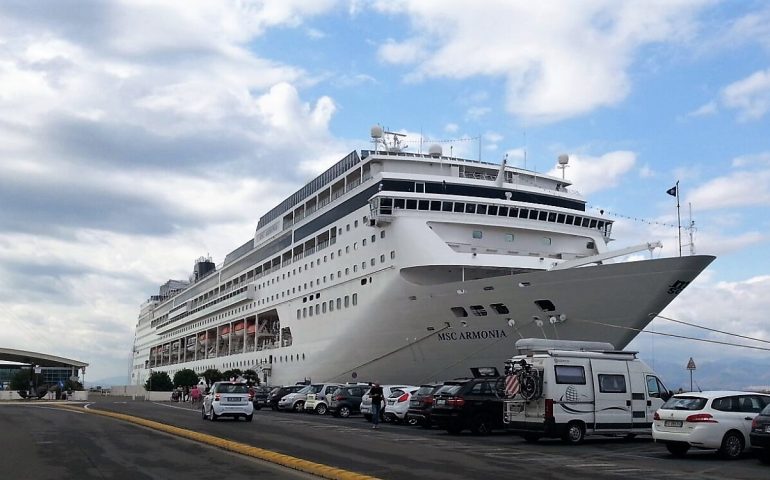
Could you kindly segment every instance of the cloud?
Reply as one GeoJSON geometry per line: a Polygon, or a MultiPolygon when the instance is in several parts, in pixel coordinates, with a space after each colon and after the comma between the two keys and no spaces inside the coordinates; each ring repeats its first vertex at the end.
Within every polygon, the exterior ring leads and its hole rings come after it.
{"type": "Polygon", "coordinates": [[[687,194],[686,200],[698,206],[699,210],[720,209],[751,206],[770,206],[770,170],[763,170],[747,171],[743,170],[732,172],[725,176],[712,179],[697,187],[687,194]]]}
{"type": "Polygon", "coordinates": [[[686,116],[691,117],[699,117],[708,116],[716,114],[718,110],[717,104],[715,101],[711,101],[703,105],[693,111],[689,112],[686,116]]]}
{"type": "MultiPolygon", "coordinates": [[[[584,195],[617,186],[621,178],[633,168],[636,162],[636,153],[628,151],[612,151],[598,157],[579,154],[570,154],[568,167],[570,181],[576,189],[584,195]]],[[[547,174],[561,178],[562,174],[561,170],[554,167],[547,174]]]]}
{"type": "Polygon", "coordinates": [[[374,7],[384,14],[408,18],[413,30],[410,37],[388,40],[379,50],[382,61],[414,67],[407,77],[411,82],[434,78],[466,79],[477,76],[504,78],[507,94],[506,107],[509,112],[532,121],[548,122],[583,114],[598,108],[614,105],[625,98],[632,88],[628,73],[640,49],[660,43],[682,41],[693,31],[694,16],[706,2],[690,1],[644,3],[621,3],[601,0],[581,2],[580,8],[564,9],[561,4],[546,2],[493,2],[468,8],[464,1],[413,1],[377,2],[374,7]]]}
{"type": "Polygon", "coordinates": [[[731,108],[737,110],[741,121],[757,120],[763,117],[770,109],[770,69],[758,71],[743,79],[735,82],[727,86],[722,90],[721,97],[721,101],[727,108],[731,108]]]}

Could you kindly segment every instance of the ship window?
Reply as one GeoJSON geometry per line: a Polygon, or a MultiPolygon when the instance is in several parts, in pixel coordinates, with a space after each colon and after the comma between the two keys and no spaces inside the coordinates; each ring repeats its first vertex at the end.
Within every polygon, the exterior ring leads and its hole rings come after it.
{"type": "Polygon", "coordinates": [[[354,273],[357,272],[357,265],[354,265],[353,267],[353,271],[354,273]]]}
{"type": "Polygon", "coordinates": [[[380,263],[384,263],[385,261],[385,256],[383,253],[380,257],[380,263]]]}
{"type": "Polygon", "coordinates": [[[380,238],[383,239],[385,238],[385,232],[383,229],[380,233],[380,238]]]}
{"type": "Polygon", "coordinates": [[[461,213],[463,212],[465,208],[465,204],[461,202],[455,202],[454,205],[454,212],[458,212],[461,213]]]}
{"type": "Polygon", "coordinates": [[[395,251],[391,251],[390,253],[391,259],[395,259],[395,251]]]}
{"type": "Polygon", "coordinates": [[[510,243],[514,241],[514,235],[512,234],[505,234],[505,241],[510,243]]]}
{"type": "Polygon", "coordinates": [[[366,246],[367,241],[368,240],[364,238],[363,240],[362,238],[362,246],[366,246]]]}
{"type": "Polygon", "coordinates": [[[486,214],[487,212],[487,206],[485,205],[479,205],[478,204],[476,213],[479,214],[486,214]]]}
{"type": "Polygon", "coordinates": [[[462,307],[451,307],[451,311],[453,312],[456,317],[467,317],[468,315],[467,311],[462,307]]]}
{"type": "Polygon", "coordinates": [[[371,237],[371,241],[373,244],[376,240],[376,235],[372,235],[371,237]]]}
{"type": "Polygon", "coordinates": [[[586,248],[590,250],[593,250],[595,247],[595,245],[593,241],[590,241],[586,243],[586,248]]]}
{"type": "Polygon", "coordinates": [[[338,279],[339,278],[343,275],[342,274],[341,270],[338,270],[337,275],[338,279]]]}
{"type": "Polygon", "coordinates": [[[349,306],[349,296],[346,295],[344,298],[344,304],[345,308],[348,308],[349,306]]]}
{"type": "Polygon", "coordinates": [[[574,221],[574,216],[572,215],[567,215],[566,218],[565,223],[569,225],[572,225],[574,221]]]}
{"type": "Polygon", "coordinates": [[[361,267],[363,271],[366,267],[366,263],[365,261],[361,263],[361,267]]]}
{"type": "Polygon", "coordinates": [[[357,250],[357,242],[354,242],[353,245],[353,249],[356,250],[357,250]]]}
{"type": "Polygon", "coordinates": [[[341,256],[342,254],[342,249],[338,249],[338,253],[337,251],[338,256],[341,256]]]}
{"type": "Polygon", "coordinates": [[[490,215],[497,215],[498,213],[498,206],[492,205],[493,206],[488,206],[488,208],[487,213],[490,215]]]}
{"type": "Polygon", "coordinates": [[[483,235],[482,231],[480,230],[474,230],[472,233],[472,237],[475,239],[481,239],[483,235]]]}
{"type": "Polygon", "coordinates": [[[346,227],[346,231],[350,231],[350,224],[347,224],[346,227]]]}
{"type": "Polygon", "coordinates": [[[328,306],[330,312],[334,311],[334,301],[329,299],[328,306]]]}
{"type": "Polygon", "coordinates": [[[417,200],[412,199],[408,199],[406,202],[406,209],[412,210],[416,210],[417,208],[417,200]]]}
{"type": "Polygon", "coordinates": [[[538,220],[542,221],[546,221],[548,217],[548,212],[542,211],[540,211],[538,220]]]}
{"type": "Polygon", "coordinates": [[[416,182],[415,185],[415,192],[418,193],[424,193],[425,191],[425,183],[420,182],[416,182]]]}
{"type": "Polygon", "coordinates": [[[345,269],[345,275],[349,275],[349,269],[347,266],[345,269]]]}
{"type": "Polygon", "coordinates": [[[334,273],[330,273],[329,278],[330,281],[334,279],[334,273]]]}
{"type": "Polygon", "coordinates": [[[555,212],[552,212],[548,213],[547,221],[551,222],[555,222],[557,217],[556,213],[555,212]]]}
{"type": "Polygon", "coordinates": [[[498,209],[498,215],[501,216],[508,216],[509,208],[504,206],[500,206],[498,209]]]}
{"type": "Polygon", "coordinates": [[[555,375],[557,384],[573,384],[584,385],[586,384],[585,371],[583,366],[555,365],[555,375]]]}
{"type": "Polygon", "coordinates": [[[316,299],[320,298],[320,293],[316,293],[315,296],[316,299]]]}
{"type": "Polygon", "coordinates": [[[556,310],[555,305],[549,300],[538,300],[534,302],[542,311],[547,312],[552,312],[556,310]]]}
{"type": "Polygon", "coordinates": [[[320,310],[319,306],[317,303],[315,306],[315,314],[318,315],[320,310]]]}
{"type": "Polygon", "coordinates": [[[563,214],[558,214],[557,219],[557,223],[565,223],[565,215],[563,214]]]}
{"type": "Polygon", "coordinates": [[[590,220],[587,218],[582,218],[582,227],[588,227],[589,225],[590,220]]]}
{"type": "Polygon", "coordinates": [[[370,264],[371,266],[375,266],[376,262],[374,258],[371,258],[370,260],[370,264]]]}
{"type": "Polygon", "coordinates": [[[394,208],[399,209],[404,209],[405,204],[405,200],[403,199],[394,199],[394,208]]]}
{"type": "Polygon", "coordinates": [[[336,305],[338,310],[341,309],[341,298],[337,298],[336,301],[336,305]]]}
{"type": "Polygon", "coordinates": [[[430,210],[433,211],[440,211],[441,209],[441,202],[439,201],[431,201],[430,204],[430,210]]]}
{"type": "MultiPolygon", "coordinates": [[[[520,209],[519,212],[519,218],[528,218],[529,214],[529,209],[520,209]]],[[[513,208],[512,211],[511,213],[513,213],[513,208]]]]}
{"type": "Polygon", "coordinates": [[[322,313],[326,313],[326,310],[327,306],[325,302],[323,303],[322,304],[322,313]]]}
{"type": "Polygon", "coordinates": [[[309,309],[309,316],[312,317],[313,315],[313,310],[312,305],[309,309]]]}
{"type": "Polygon", "coordinates": [[[529,215],[529,219],[537,220],[538,212],[537,210],[530,210],[529,215]]]}
{"type": "Polygon", "coordinates": [[[357,293],[354,293],[352,296],[352,305],[355,306],[357,305],[357,293]]]}
{"type": "Polygon", "coordinates": [[[350,247],[348,244],[345,248],[345,252],[348,253],[349,253],[350,247]]]}
{"type": "Polygon", "coordinates": [[[420,200],[418,203],[418,209],[421,210],[429,210],[429,201],[425,200],[420,200]]]}
{"type": "Polygon", "coordinates": [[[543,237],[543,244],[546,245],[551,245],[552,243],[552,239],[549,237],[543,237]]]}
{"type": "Polygon", "coordinates": [[[474,305],[470,306],[471,313],[476,316],[487,316],[487,312],[486,311],[482,305],[474,305]]]}
{"type": "Polygon", "coordinates": [[[468,203],[470,204],[466,204],[465,213],[475,213],[476,208],[476,204],[472,204],[468,203]]]}
{"type": "Polygon", "coordinates": [[[355,220],[354,223],[354,228],[357,228],[358,226],[358,220],[355,220]]]}
{"type": "Polygon", "coordinates": [[[453,206],[452,202],[442,202],[442,211],[446,212],[450,212],[453,211],[453,206]]]}
{"type": "Polygon", "coordinates": [[[505,305],[501,303],[495,303],[490,305],[490,307],[495,313],[503,315],[509,313],[509,310],[506,305],[505,305]]]}

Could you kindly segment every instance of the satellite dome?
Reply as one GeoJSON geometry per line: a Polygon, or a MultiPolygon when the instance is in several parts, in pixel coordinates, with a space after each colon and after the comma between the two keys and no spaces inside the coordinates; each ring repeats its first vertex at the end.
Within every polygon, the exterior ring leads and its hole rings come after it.
{"type": "Polygon", "coordinates": [[[371,137],[377,139],[382,138],[383,136],[383,129],[380,125],[375,125],[371,127],[371,137]]]}
{"type": "Polygon", "coordinates": [[[432,157],[437,158],[442,156],[442,149],[441,145],[437,144],[434,144],[429,147],[429,155],[432,157]]]}
{"type": "Polygon", "coordinates": [[[567,165],[569,161],[569,156],[565,154],[561,154],[558,158],[558,163],[561,165],[567,165]]]}

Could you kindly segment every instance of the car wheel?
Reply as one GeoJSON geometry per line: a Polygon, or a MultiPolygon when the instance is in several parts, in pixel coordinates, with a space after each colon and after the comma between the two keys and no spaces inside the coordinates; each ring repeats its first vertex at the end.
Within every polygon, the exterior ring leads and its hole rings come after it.
{"type": "Polygon", "coordinates": [[[739,458],[744,448],[744,441],[742,435],[735,431],[729,431],[724,437],[719,452],[722,457],[731,460],[739,458]]]}
{"type": "Polygon", "coordinates": [[[540,440],[540,436],[536,434],[524,434],[522,436],[526,443],[536,443],[540,440]]]}
{"type": "Polygon", "coordinates": [[[405,420],[405,421],[408,425],[413,426],[417,425],[419,423],[419,419],[417,417],[406,415],[405,420]]]}
{"type": "Polygon", "coordinates": [[[688,451],[690,447],[688,443],[666,443],[666,446],[669,452],[672,456],[681,458],[685,456],[688,451]]]}
{"type": "Polygon", "coordinates": [[[303,411],[304,409],[304,401],[298,401],[294,404],[293,409],[294,411],[298,413],[303,411]]]}
{"type": "Polygon", "coordinates": [[[344,418],[348,418],[350,416],[351,410],[350,412],[350,407],[344,405],[339,407],[338,412],[340,417],[344,418]]]}
{"type": "Polygon", "coordinates": [[[567,443],[573,445],[577,445],[583,442],[585,435],[585,428],[581,422],[572,421],[568,424],[566,430],[562,436],[562,440],[567,443]]]}
{"type": "Polygon", "coordinates": [[[205,420],[207,419],[206,411],[205,410],[205,406],[203,406],[201,407],[202,419],[205,420]]]}
{"type": "Polygon", "coordinates": [[[472,421],[471,428],[472,433],[479,435],[487,435],[491,433],[491,425],[489,420],[486,416],[482,415],[476,415],[472,421]]]}
{"type": "Polygon", "coordinates": [[[315,413],[319,415],[325,415],[328,411],[328,409],[326,405],[324,404],[318,404],[315,409],[315,413]]]}
{"type": "Polygon", "coordinates": [[[217,421],[219,418],[219,416],[214,412],[213,405],[209,413],[211,422],[212,421],[217,421]]]}
{"type": "Polygon", "coordinates": [[[252,422],[253,418],[253,414],[250,414],[245,416],[245,420],[248,422],[252,422]]]}

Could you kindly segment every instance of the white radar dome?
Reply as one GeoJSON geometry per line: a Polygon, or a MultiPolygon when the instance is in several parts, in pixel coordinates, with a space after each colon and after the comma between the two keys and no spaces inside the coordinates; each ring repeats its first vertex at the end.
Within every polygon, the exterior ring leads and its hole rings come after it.
{"type": "Polygon", "coordinates": [[[377,139],[382,138],[383,136],[383,129],[380,125],[375,125],[371,127],[371,137],[377,139]]]}
{"type": "Polygon", "coordinates": [[[429,155],[432,157],[436,158],[441,157],[443,152],[442,149],[441,145],[435,144],[434,144],[429,147],[429,155]]]}
{"type": "Polygon", "coordinates": [[[564,165],[568,164],[569,160],[569,156],[565,154],[563,154],[558,156],[558,162],[560,165],[564,165]]]}

